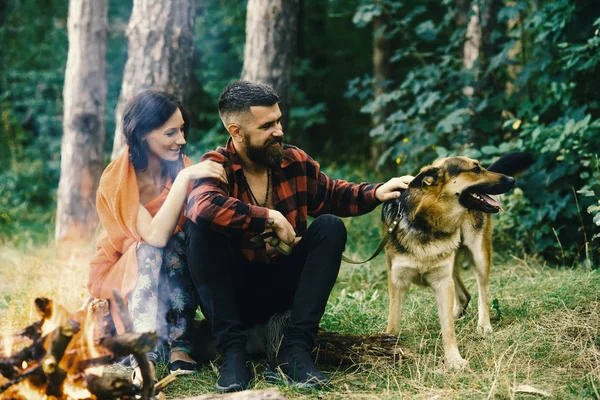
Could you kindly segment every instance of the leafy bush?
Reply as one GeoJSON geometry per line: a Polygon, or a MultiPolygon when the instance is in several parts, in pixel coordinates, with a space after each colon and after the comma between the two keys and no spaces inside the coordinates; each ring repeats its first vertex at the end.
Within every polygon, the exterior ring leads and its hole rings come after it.
{"type": "MultiPolygon", "coordinates": [[[[527,174],[519,179],[520,190],[506,196],[505,203],[513,208],[498,219],[503,246],[520,251],[540,253],[553,262],[569,265],[585,256],[585,247],[598,238],[591,233],[596,228],[589,213],[579,211],[590,207],[596,212],[588,197],[577,196],[576,190],[598,191],[600,182],[596,158],[600,151],[600,142],[596,139],[600,131],[600,104],[596,99],[600,82],[600,12],[587,2],[567,0],[541,2],[537,8],[528,2],[491,1],[477,15],[482,23],[482,44],[473,67],[467,70],[463,61],[463,46],[466,40],[467,21],[475,15],[472,9],[467,15],[457,4],[447,1],[439,4],[388,1],[364,1],[355,14],[355,21],[360,25],[379,13],[390,13],[395,16],[385,29],[390,38],[401,38],[392,60],[402,73],[400,78],[387,81],[384,95],[374,96],[370,93],[371,77],[357,78],[349,83],[347,96],[368,99],[363,108],[366,113],[378,112],[392,106],[393,110],[382,123],[371,130],[371,135],[384,143],[387,150],[378,161],[380,165],[398,173],[413,171],[439,157],[457,154],[478,158],[485,164],[507,151],[520,150],[533,152],[537,161],[527,174]]],[[[591,255],[598,261],[600,257],[597,251],[591,255]]]]}

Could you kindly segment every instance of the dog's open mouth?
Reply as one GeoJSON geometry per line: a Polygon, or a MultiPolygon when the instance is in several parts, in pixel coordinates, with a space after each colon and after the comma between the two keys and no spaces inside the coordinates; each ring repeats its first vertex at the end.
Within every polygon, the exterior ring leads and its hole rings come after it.
{"type": "Polygon", "coordinates": [[[496,200],[487,194],[483,193],[471,192],[465,196],[461,196],[461,200],[469,205],[467,208],[477,209],[484,212],[489,213],[496,213],[499,211],[504,211],[501,204],[496,200]]]}

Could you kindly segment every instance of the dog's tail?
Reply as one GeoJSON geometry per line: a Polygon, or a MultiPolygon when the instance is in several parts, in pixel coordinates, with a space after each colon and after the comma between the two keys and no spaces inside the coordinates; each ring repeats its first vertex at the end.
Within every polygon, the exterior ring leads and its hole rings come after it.
{"type": "Polygon", "coordinates": [[[512,152],[502,156],[488,167],[486,168],[488,171],[500,173],[509,176],[514,177],[525,171],[527,169],[535,162],[532,154],[527,152],[512,152]]]}

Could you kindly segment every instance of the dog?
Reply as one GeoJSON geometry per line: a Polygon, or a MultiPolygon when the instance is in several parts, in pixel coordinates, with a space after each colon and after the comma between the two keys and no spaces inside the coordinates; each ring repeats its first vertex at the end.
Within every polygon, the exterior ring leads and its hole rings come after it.
{"type": "Polygon", "coordinates": [[[523,171],[532,164],[532,155],[518,152],[505,155],[486,169],[478,161],[466,157],[454,156],[438,160],[422,169],[398,199],[385,202],[382,211],[382,217],[385,229],[395,226],[385,247],[385,255],[388,271],[388,285],[390,304],[387,332],[398,335],[400,331],[400,322],[405,298],[411,283],[433,288],[438,307],[446,364],[448,368],[458,370],[468,367],[468,362],[459,353],[455,334],[454,319],[463,316],[471,297],[459,275],[463,259],[467,259],[474,266],[478,287],[478,330],[485,334],[492,333],[489,313],[488,292],[488,282],[492,258],[492,215],[502,210],[501,204],[490,196],[506,193],[514,187],[515,182],[514,175],[523,171]]]}

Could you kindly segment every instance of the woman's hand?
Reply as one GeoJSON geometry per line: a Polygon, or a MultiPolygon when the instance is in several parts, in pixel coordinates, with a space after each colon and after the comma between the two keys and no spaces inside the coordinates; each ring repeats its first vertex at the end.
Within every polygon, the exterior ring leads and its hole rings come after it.
{"type": "Polygon", "coordinates": [[[221,164],[210,160],[206,160],[190,166],[183,169],[179,174],[184,173],[189,180],[195,180],[203,178],[214,178],[219,180],[226,184],[228,183],[227,176],[225,170],[221,164]]]}

